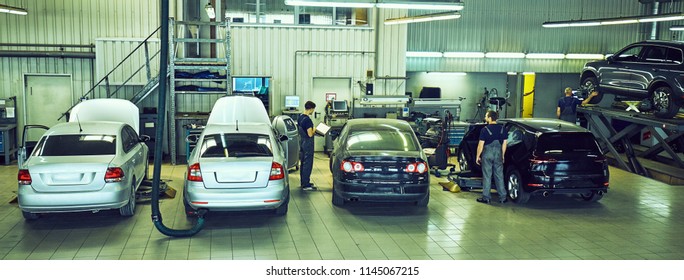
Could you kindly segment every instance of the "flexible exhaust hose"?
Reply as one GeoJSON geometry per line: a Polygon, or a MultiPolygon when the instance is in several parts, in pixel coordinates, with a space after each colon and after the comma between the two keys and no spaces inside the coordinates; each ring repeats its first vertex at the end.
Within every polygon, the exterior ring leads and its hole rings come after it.
{"type": "MultiPolygon", "coordinates": [[[[189,237],[198,233],[204,227],[204,221],[203,212],[199,212],[199,216],[196,225],[190,229],[180,230],[170,229],[163,224],[162,220],[162,216],[159,209],[159,190],[161,171],[162,149],[166,111],[167,82],[169,42],[169,5],[168,0],[161,0],[161,40],[159,82],[157,117],[158,121],[157,125],[155,146],[152,191],[151,201],[152,209],[152,220],[155,226],[162,234],[173,237],[189,237]]],[[[174,138],[169,141],[176,141],[174,138]]]]}

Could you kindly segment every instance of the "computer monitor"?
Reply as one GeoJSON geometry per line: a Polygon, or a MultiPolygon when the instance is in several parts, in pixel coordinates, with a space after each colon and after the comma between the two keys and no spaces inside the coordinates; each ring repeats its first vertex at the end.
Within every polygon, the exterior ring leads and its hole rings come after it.
{"type": "Polygon", "coordinates": [[[298,96],[285,96],[285,107],[290,110],[296,110],[299,108],[300,104],[300,97],[298,96]]]}
{"type": "Polygon", "coordinates": [[[347,112],[348,110],[347,106],[347,102],[344,100],[333,100],[332,103],[332,110],[335,112],[347,112]]]}

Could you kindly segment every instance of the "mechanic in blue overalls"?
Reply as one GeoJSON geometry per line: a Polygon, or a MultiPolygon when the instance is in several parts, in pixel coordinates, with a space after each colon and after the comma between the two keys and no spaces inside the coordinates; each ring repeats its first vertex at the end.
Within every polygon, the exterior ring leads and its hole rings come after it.
{"type": "Polygon", "coordinates": [[[571,88],[569,87],[564,89],[565,96],[559,99],[556,114],[558,118],[562,120],[567,122],[576,123],[577,119],[577,106],[585,106],[590,102],[593,97],[598,96],[598,91],[594,90],[587,96],[587,98],[581,101],[575,96],[574,96],[571,88]]]}
{"type": "Polygon", "coordinates": [[[313,191],[318,189],[311,183],[310,179],[312,171],[314,158],[314,141],[315,129],[310,116],[314,111],[316,106],[314,102],[308,100],[305,104],[305,111],[299,115],[297,122],[298,122],[298,130],[300,138],[300,151],[301,171],[300,169],[301,186],[302,190],[309,191],[313,191]]]}
{"type": "Polygon", "coordinates": [[[503,171],[504,158],[507,142],[507,131],[504,125],[495,123],[498,118],[498,113],[494,111],[487,111],[485,118],[487,124],[481,131],[478,144],[477,151],[476,163],[482,167],[483,183],[483,188],[482,197],[477,198],[477,202],[486,203],[490,203],[491,197],[491,193],[492,176],[494,177],[500,203],[505,203],[507,194],[504,186],[503,171]]]}

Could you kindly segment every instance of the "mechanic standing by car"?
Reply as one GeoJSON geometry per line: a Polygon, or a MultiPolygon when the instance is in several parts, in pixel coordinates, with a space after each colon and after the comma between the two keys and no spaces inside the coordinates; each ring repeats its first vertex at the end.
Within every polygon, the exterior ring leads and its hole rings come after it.
{"type": "Polygon", "coordinates": [[[489,203],[491,199],[491,190],[492,176],[494,177],[500,203],[506,203],[506,191],[504,186],[503,171],[504,157],[506,149],[508,131],[502,124],[497,124],[498,113],[494,111],[487,111],[485,118],[487,124],[480,133],[477,151],[476,163],[482,167],[483,183],[483,190],[482,197],[477,198],[477,202],[485,203],[489,203]]]}
{"type": "Polygon", "coordinates": [[[314,111],[316,106],[314,102],[308,100],[305,104],[305,111],[299,115],[297,123],[298,123],[298,128],[300,139],[300,154],[301,168],[300,172],[302,189],[306,191],[318,190],[310,181],[310,177],[312,172],[314,156],[314,141],[315,129],[310,116],[314,111]]]}
{"type": "Polygon", "coordinates": [[[598,95],[598,91],[593,90],[585,100],[581,101],[572,94],[572,90],[569,86],[564,90],[565,96],[559,99],[556,113],[558,118],[567,122],[576,123],[577,119],[576,109],[578,105],[584,106],[589,103],[592,98],[598,95]]]}

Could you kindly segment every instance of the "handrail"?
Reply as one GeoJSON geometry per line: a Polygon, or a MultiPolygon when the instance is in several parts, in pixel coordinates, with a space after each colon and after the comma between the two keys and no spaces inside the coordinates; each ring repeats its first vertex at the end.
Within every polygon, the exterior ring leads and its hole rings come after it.
{"type": "MultiPolygon", "coordinates": [[[[101,85],[104,82],[108,83],[109,76],[128,59],[139,49],[144,45],[146,45],[149,39],[157,33],[161,28],[160,26],[146,38],[122,60],[97,83],[88,91],[80,97],[80,101],[81,100],[87,99],[87,96],[91,95],[97,87],[101,85]]],[[[77,104],[74,104],[65,112],[58,118],[58,121],[65,117],[77,104]]]]}

